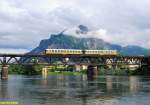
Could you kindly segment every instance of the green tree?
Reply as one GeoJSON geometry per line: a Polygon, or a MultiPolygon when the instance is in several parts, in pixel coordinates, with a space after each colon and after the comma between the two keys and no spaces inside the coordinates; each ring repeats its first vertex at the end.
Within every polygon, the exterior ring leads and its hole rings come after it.
{"type": "Polygon", "coordinates": [[[41,73],[42,69],[44,66],[40,65],[10,65],[9,68],[9,73],[12,74],[19,74],[32,75],[36,75],[41,73]]]}

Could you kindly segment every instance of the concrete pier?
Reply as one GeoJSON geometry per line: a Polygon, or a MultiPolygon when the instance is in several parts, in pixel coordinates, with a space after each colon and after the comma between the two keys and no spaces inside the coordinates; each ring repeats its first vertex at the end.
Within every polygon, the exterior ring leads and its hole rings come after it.
{"type": "Polygon", "coordinates": [[[48,74],[48,70],[45,66],[42,70],[42,76],[45,78],[47,78],[48,74]]]}
{"type": "Polygon", "coordinates": [[[1,79],[3,80],[7,80],[8,78],[8,65],[2,65],[1,70],[1,79]]]}
{"type": "Polygon", "coordinates": [[[87,69],[87,76],[88,80],[93,80],[98,74],[97,66],[89,65],[87,69]]]}

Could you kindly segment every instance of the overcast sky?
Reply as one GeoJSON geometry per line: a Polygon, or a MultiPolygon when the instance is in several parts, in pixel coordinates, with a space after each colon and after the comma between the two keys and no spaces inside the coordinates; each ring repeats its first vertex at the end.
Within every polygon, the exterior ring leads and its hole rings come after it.
{"type": "Polygon", "coordinates": [[[65,29],[70,29],[82,24],[88,27],[90,31],[87,37],[96,37],[101,38],[109,42],[119,44],[124,46],[129,44],[142,46],[143,47],[150,48],[150,0],[0,0],[0,51],[12,51],[18,49],[18,51],[23,52],[27,51],[37,46],[42,39],[49,38],[50,34],[54,33],[58,33],[65,29]]]}

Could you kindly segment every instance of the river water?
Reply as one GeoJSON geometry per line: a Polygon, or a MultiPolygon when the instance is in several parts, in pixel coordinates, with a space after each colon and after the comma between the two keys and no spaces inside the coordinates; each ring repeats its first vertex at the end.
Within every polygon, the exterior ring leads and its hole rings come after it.
{"type": "Polygon", "coordinates": [[[48,77],[40,76],[31,76],[13,75],[9,75],[9,80],[5,81],[0,80],[0,101],[18,101],[19,105],[150,105],[150,77],[138,76],[129,76],[131,77],[125,76],[99,76],[93,80],[87,80],[87,79],[86,75],[49,75],[48,77]]]}

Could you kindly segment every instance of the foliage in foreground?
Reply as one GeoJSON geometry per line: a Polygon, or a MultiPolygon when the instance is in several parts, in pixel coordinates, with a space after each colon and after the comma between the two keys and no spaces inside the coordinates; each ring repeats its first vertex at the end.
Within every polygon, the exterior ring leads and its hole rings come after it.
{"type": "Polygon", "coordinates": [[[137,75],[145,75],[149,76],[150,74],[150,65],[145,65],[147,66],[142,66],[136,70],[134,74],[137,75]]]}
{"type": "Polygon", "coordinates": [[[41,65],[10,65],[9,68],[9,73],[12,74],[21,74],[30,75],[34,75],[41,74],[41,73],[43,66],[41,65]]]}

